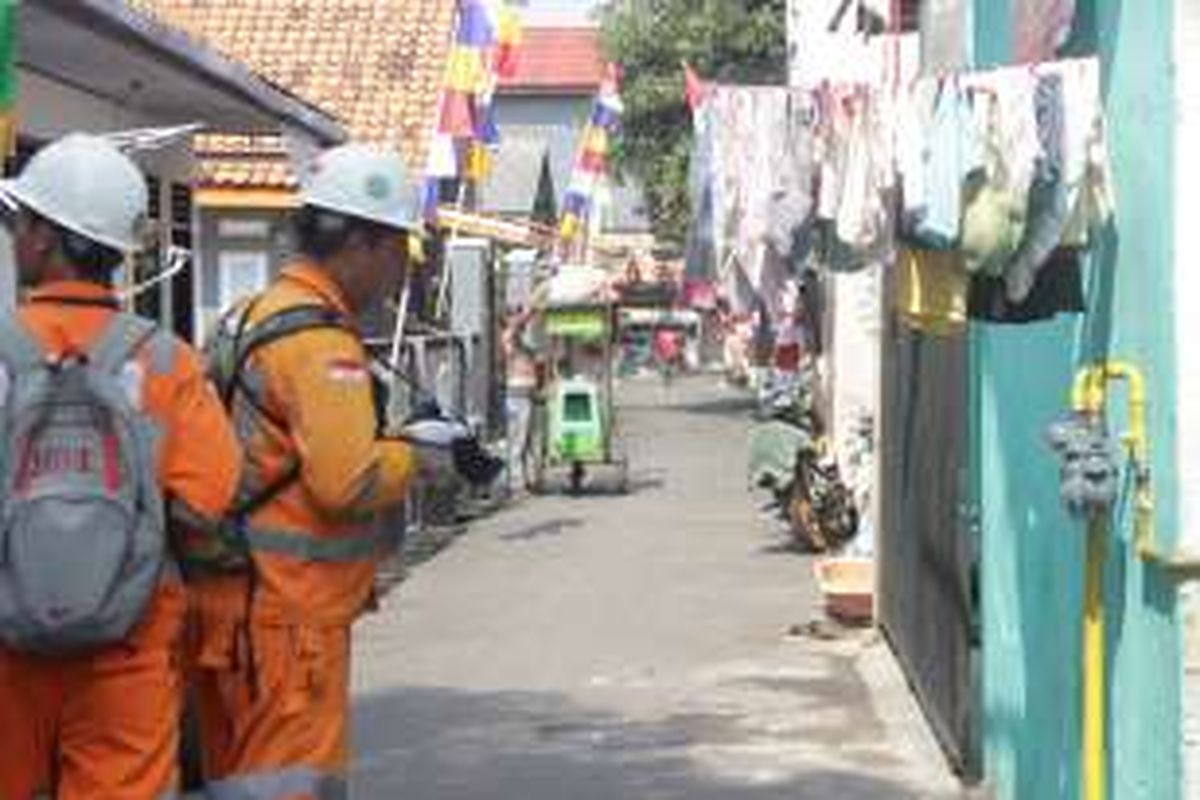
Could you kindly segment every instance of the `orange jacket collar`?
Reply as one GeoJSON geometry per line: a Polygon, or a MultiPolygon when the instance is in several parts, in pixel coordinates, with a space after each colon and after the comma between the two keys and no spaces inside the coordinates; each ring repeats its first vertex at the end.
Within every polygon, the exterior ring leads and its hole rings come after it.
{"type": "Polygon", "coordinates": [[[331,305],[343,314],[352,315],[351,310],[343,292],[327,272],[312,262],[299,262],[284,269],[283,276],[288,279],[300,283],[318,294],[331,305]]]}
{"type": "Polygon", "coordinates": [[[113,288],[94,283],[83,281],[52,281],[33,288],[27,292],[26,299],[33,302],[50,300],[59,298],[71,300],[106,302],[116,300],[117,296],[113,288]]]}

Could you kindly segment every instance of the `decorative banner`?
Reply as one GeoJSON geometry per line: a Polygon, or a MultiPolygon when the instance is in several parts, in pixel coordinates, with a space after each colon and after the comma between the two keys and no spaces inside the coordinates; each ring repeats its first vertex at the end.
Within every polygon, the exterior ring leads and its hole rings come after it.
{"type": "Polygon", "coordinates": [[[711,85],[702,80],[688,63],[684,61],[683,65],[685,82],[685,99],[690,109],[693,113],[706,102],[712,91],[711,85]]]}
{"type": "Polygon", "coordinates": [[[612,141],[619,127],[623,106],[619,96],[619,70],[611,64],[593,107],[588,124],[584,130],[570,185],[562,204],[563,212],[560,223],[560,238],[569,243],[578,236],[594,203],[596,188],[599,180],[607,173],[612,141]]]}
{"type": "Polygon", "coordinates": [[[497,48],[495,58],[495,72],[502,77],[512,77],[517,73],[519,48],[523,38],[523,33],[519,14],[512,8],[505,4],[500,7],[497,43],[497,48]]]}
{"type": "Polygon", "coordinates": [[[490,151],[484,142],[476,141],[469,143],[464,160],[463,171],[463,178],[478,183],[490,176],[491,172],[492,159],[490,151]]]}
{"type": "Polygon", "coordinates": [[[0,0],[0,158],[6,158],[15,152],[17,133],[16,107],[17,84],[16,54],[17,46],[17,3],[10,0],[0,0]]]}
{"type": "Polygon", "coordinates": [[[479,182],[491,173],[491,149],[499,145],[500,133],[495,121],[493,98],[498,79],[514,75],[517,65],[517,49],[522,36],[519,16],[501,0],[459,0],[455,37],[448,57],[438,108],[435,133],[431,142],[425,174],[423,205],[426,219],[433,222],[437,213],[440,180],[457,178],[479,182]]]}

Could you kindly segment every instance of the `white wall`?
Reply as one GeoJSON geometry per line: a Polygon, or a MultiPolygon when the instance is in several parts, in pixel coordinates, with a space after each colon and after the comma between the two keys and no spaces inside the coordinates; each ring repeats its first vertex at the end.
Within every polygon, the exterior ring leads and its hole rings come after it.
{"type": "MultiPolygon", "coordinates": [[[[880,424],[883,293],[881,271],[889,266],[881,263],[854,275],[828,275],[825,282],[831,313],[826,371],[834,448],[844,469],[856,444],[854,434],[863,416],[871,417],[877,449],[880,424]]],[[[869,40],[854,32],[854,13],[847,14],[841,32],[832,34],[827,30],[842,0],[788,0],[789,82],[792,86],[812,86],[823,80],[870,83],[883,86],[895,85],[891,75],[899,62],[902,77],[915,76],[919,59],[919,40],[915,34],[875,37],[869,40]]],[[[878,530],[878,491],[870,491],[871,506],[868,512],[873,530],[878,530]]],[[[891,3],[874,3],[876,9],[885,14],[891,3]]]]}
{"type": "Polygon", "coordinates": [[[1175,276],[1176,324],[1179,364],[1178,374],[1179,426],[1178,450],[1181,484],[1183,534],[1188,542],[1200,548],[1200,268],[1200,241],[1195,234],[1196,221],[1200,218],[1200,152],[1194,145],[1200,138],[1200,4],[1192,0],[1177,0],[1177,79],[1178,125],[1176,139],[1176,272],[1175,276]]]}
{"type": "Polygon", "coordinates": [[[99,132],[151,126],[156,123],[153,119],[124,107],[118,103],[57,82],[40,74],[21,68],[18,75],[17,109],[21,133],[37,137],[52,138],[72,130],[87,130],[99,132]]]}
{"type": "MultiPolygon", "coordinates": [[[[855,433],[865,415],[873,421],[876,443],[878,442],[882,344],[882,283],[882,265],[851,274],[829,275],[827,279],[833,313],[832,333],[829,351],[833,366],[832,423],[833,440],[840,464],[849,465],[855,444],[855,433]]],[[[871,492],[873,507],[878,493],[871,492]]]]}
{"type": "MultiPolygon", "coordinates": [[[[154,126],[155,120],[129,110],[116,103],[56,82],[42,75],[21,69],[18,76],[17,113],[21,134],[49,140],[71,131],[80,130],[100,133],[132,128],[154,126]]],[[[140,160],[144,169],[160,176],[168,188],[170,182],[186,180],[191,168],[190,152],[185,143],[140,160]]],[[[11,246],[6,232],[0,232],[0,309],[12,308],[15,294],[15,274],[11,246]]]]}
{"type": "MultiPolygon", "coordinates": [[[[843,0],[789,0],[787,12],[789,65],[789,84],[793,86],[811,85],[820,80],[869,82],[883,80],[896,54],[891,46],[881,46],[883,37],[876,37],[870,41],[856,32],[856,15],[853,10],[838,18],[837,13],[843,0]],[[841,26],[835,34],[828,30],[831,22],[840,18],[841,26]]],[[[881,14],[887,15],[890,4],[872,0],[868,4],[881,14]]]]}
{"type": "Polygon", "coordinates": [[[923,72],[936,73],[968,66],[972,60],[972,30],[971,11],[974,3],[963,0],[927,0],[921,4],[921,61],[923,72]]]}
{"type": "MultiPolygon", "coordinates": [[[[1177,352],[1177,458],[1181,504],[1181,548],[1200,554],[1200,241],[1193,232],[1200,215],[1200,153],[1194,145],[1200,140],[1200,4],[1194,0],[1176,0],[1175,48],[1177,63],[1176,83],[1178,123],[1176,135],[1176,196],[1175,317],[1177,352]]],[[[1184,797],[1188,800],[1200,800],[1200,588],[1194,584],[1182,590],[1180,606],[1184,640],[1184,696],[1181,703],[1184,715],[1184,797]]]]}

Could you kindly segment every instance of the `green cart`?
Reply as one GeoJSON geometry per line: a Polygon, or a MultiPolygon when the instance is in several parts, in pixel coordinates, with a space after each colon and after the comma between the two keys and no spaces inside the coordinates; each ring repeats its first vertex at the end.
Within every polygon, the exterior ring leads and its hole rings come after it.
{"type": "Polygon", "coordinates": [[[616,310],[612,304],[549,306],[541,314],[542,338],[545,349],[546,376],[535,402],[524,459],[526,481],[533,492],[545,492],[550,474],[566,470],[570,491],[581,492],[589,473],[606,472],[613,477],[616,491],[623,493],[629,489],[629,468],[623,440],[619,436],[615,408],[613,381],[616,310]]]}

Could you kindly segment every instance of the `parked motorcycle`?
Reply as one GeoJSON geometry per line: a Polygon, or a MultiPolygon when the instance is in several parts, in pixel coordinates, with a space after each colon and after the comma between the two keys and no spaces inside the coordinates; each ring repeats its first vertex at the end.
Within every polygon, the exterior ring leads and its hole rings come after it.
{"type": "Polygon", "coordinates": [[[770,387],[763,395],[756,424],[751,433],[751,485],[770,492],[771,499],[766,508],[785,522],[795,544],[807,553],[824,553],[839,550],[856,535],[859,525],[859,516],[852,492],[843,479],[828,444],[814,398],[815,376],[810,368],[802,371],[789,380],[770,387]]]}

